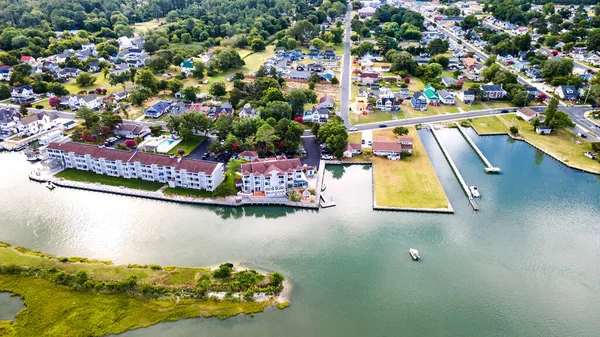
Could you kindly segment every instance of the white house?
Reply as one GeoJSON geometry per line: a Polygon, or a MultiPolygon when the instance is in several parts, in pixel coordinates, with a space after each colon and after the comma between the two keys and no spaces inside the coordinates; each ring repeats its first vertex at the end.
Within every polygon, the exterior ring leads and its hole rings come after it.
{"type": "Polygon", "coordinates": [[[348,141],[346,148],[343,153],[343,156],[349,158],[356,154],[361,154],[362,152],[362,146],[361,144],[357,144],[349,143],[348,141]]]}
{"type": "Polygon", "coordinates": [[[65,167],[94,172],[98,174],[102,174],[129,179],[140,179],[159,182],[167,184],[171,187],[176,187],[212,191],[223,181],[224,164],[212,162],[140,152],[125,151],[71,142],[65,143],[52,142],[47,147],[48,157],[61,160],[65,167]]]}
{"type": "Polygon", "coordinates": [[[516,116],[519,117],[528,122],[530,122],[534,119],[539,117],[539,113],[528,107],[524,107],[517,111],[516,116]]]}
{"type": "Polygon", "coordinates": [[[325,108],[320,108],[316,107],[312,110],[307,111],[303,117],[303,120],[306,121],[318,123],[326,123],[329,118],[329,110],[325,108]]]}
{"type": "Polygon", "coordinates": [[[257,161],[250,163],[242,164],[241,168],[242,180],[242,193],[255,193],[259,192],[264,193],[266,197],[285,197],[288,189],[299,187],[305,187],[309,185],[308,178],[316,175],[316,169],[311,166],[302,165],[299,158],[290,159],[257,161]]]}
{"type": "Polygon", "coordinates": [[[0,108],[0,139],[2,139],[13,134],[17,132],[17,126],[19,125],[19,121],[21,117],[20,113],[16,109],[12,108],[0,108]]]}
{"type": "Polygon", "coordinates": [[[249,118],[257,117],[259,114],[260,113],[253,108],[252,107],[250,103],[246,103],[240,111],[239,113],[239,117],[244,118],[248,117],[249,118]]]}
{"type": "Polygon", "coordinates": [[[249,161],[251,162],[258,159],[259,158],[258,153],[257,151],[243,151],[238,155],[240,159],[244,159],[249,161]]]}
{"type": "Polygon", "coordinates": [[[17,103],[22,104],[29,102],[35,99],[35,96],[32,87],[29,85],[19,87],[11,89],[11,95],[13,102],[17,103]]]}
{"type": "Polygon", "coordinates": [[[62,130],[58,130],[56,131],[50,132],[40,137],[38,140],[40,146],[44,146],[52,142],[59,141],[62,137],[63,139],[63,134],[62,130]]]}
{"type": "Polygon", "coordinates": [[[27,135],[34,135],[42,131],[48,130],[52,128],[52,121],[58,117],[55,115],[50,115],[44,112],[39,112],[39,113],[28,116],[21,119],[18,128],[19,132],[23,132],[27,135]]]}
{"type": "Polygon", "coordinates": [[[462,90],[460,91],[459,91],[457,95],[456,95],[459,100],[466,104],[470,104],[474,102],[475,100],[475,92],[471,90],[462,90]]]}
{"type": "Polygon", "coordinates": [[[118,39],[120,49],[128,49],[133,48],[133,45],[131,40],[126,36],[123,36],[119,38],[118,39]]]}
{"type": "Polygon", "coordinates": [[[456,105],[455,100],[452,94],[446,90],[441,90],[437,92],[440,99],[440,102],[447,105],[456,105]]]}
{"type": "Polygon", "coordinates": [[[82,106],[94,110],[98,109],[102,104],[102,101],[97,94],[91,94],[79,98],[79,106],[82,107],[82,106]]]}
{"type": "Polygon", "coordinates": [[[113,129],[113,133],[116,135],[122,136],[126,138],[131,139],[138,137],[143,137],[150,133],[149,128],[145,127],[140,124],[119,124],[113,129]]]}

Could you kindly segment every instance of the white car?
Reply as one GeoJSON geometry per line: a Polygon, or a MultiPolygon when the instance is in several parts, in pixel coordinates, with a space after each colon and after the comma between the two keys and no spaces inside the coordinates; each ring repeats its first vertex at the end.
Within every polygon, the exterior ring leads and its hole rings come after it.
{"type": "Polygon", "coordinates": [[[358,128],[356,127],[352,127],[347,130],[351,131],[358,131],[358,128]]]}

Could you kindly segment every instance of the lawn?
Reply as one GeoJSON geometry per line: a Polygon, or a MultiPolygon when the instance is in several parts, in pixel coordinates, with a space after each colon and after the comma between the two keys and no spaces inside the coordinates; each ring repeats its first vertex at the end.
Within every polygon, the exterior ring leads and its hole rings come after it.
{"type": "Polygon", "coordinates": [[[410,79],[411,81],[408,87],[409,91],[414,92],[420,91],[424,89],[425,85],[421,80],[421,79],[415,77],[411,77],[410,79]]]}
{"type": "Polygon", "coordinates": [[[188,155],[206,139],[206,137],[204,136],[197,136],[195,135],[187,139],[180,142],[173,148],[167,153],[170,154],[178,154],[179,149],[180,150],[184,150],[184,156],[188,155]]]}
{"type": "Polygon", "coordinates": [[[147,181],[140,179],[128,179],[120,177],[115,177],[96,173],[89,171],[85,171],[74,169],[65,169],[54,176],[68,180],[81,182],[96,183],[112,186],[123,186],[129,188],[143,190],[156,191],[165,184],[158,182],[147,181]]]}
{"type": "MultiPolygon", "coordinates": [[[[491,108],[501,108],[514,107],[514,106],[510,101],[496,100],[490,100],[488,101],[484,101],[483,103],[491,108]]],[[[472,110],[477,110],[473,108],[472,110]]]]}
{"type": "Polygon", "coordinates": [[[385,121],[389,121],[393,119],[391,112],[385,111],[376,111],[366,115],[350,113],[350,120],[352,124],[357,125],[361,124],[381,122],[385,121]]]}
{"type": "Polygon", "coordinates": [[[162,24],[166,22],[166,18],[160,18],[158,19],[153,19],[149,21],[133,24],[135,25],[130,25],[134,31],[141,33],[147,31],[152,30],[156,30],[160,24],[162,24]]]}
{"type": "Polygon", "coordinates": [[[504,123],[496,116],[491,116],[487,117],[480,117],[471,119],[471,124],[478,134],[483,135],[487,134],[508,133],[508,129],[504,123]]]}
{"type": "Polygon", "coordinates": [[[348,142],[354,144],[361,144],[362,140],[362,132],[358,131],[360,132],[354,132],[348,133],[348,142]]]}
{"type": "MultiPolygon", "coordinates": [[[[373,156],[375,197],[376,205],[383,206],[409,208],[448,208],[449,202],[417,132],[414,127],[409,127],[409,136],[413,136],[413,156],[397,161],[393,161],[386,158],[373,156]]],[[[397,140],[391,129],[387,130],[373,130],[373,139],[397,140]]]]}
{"type": "Polygon", "coordinates": [[[595,172],[600,172],[600,163],[584,156],[583,153],[587,151],[592,151],[591,143],[579,138],[569,129],[565,129],[553,130],[550,135],[539,135],[534,131],[532,126],[525,121],[517,119],[514,114],[510,114],[497,117],[508,126],[514,125],[519,128],[519,136],[529,142],[534,146],[539,148],[551,154],[563,162],[575,167],[595,172]],[[579,140],[580,144],[575,143],[579,140]]]}
{"type": "MultiPolygon", "coordinates": [[[[65,88],[72,94],[78,94],[81,90],[90,91],[94,90],[97,88],[102,88],[107,89],[107,94],[124,90],[123,89],[123,85],[119,84],[115,86],[111,86],[109,82],[109,74],[105,79],[102,73],[92,74],[92,76],[96,77],[96,82],[92,85],[88,87],[82,87],[77,84],[74,78],[70,79],[67,83],[64,84],[65,88]]],[[[134,84],[132,82],[128,82],[125,84],[126,88],[130,87],[134,84]]]]}
{"type": "Polygon", "coordinates": [[[180,187],[169,187],[163,191],[164,194],[170,194],[186,196],[194,197],[207,198],[212,198],[214,193],[206,190],[202,190],[192,189],[180,187]]]}
{"type": "Polygon", "coordinates": [[[462,102],[458,101],[459,104],[463,110],[467,112],[470,111],[481,110],[488,109],[480,103],[478,102],[471,104],[466,104],[462,102]]]}
{"type": "Polygon", "coordinates": [[[229,196],[237,194],[237,189],[235,186],[235,180],[233,176],[226,174],[225,178],[217,188],[212,192],[204,190],[190,189],[189,188],[177,187],[173,188],[169,187],[162,192],[166,195],[177,195],[193,197],[208,198],[216,198],[229,196]]]}

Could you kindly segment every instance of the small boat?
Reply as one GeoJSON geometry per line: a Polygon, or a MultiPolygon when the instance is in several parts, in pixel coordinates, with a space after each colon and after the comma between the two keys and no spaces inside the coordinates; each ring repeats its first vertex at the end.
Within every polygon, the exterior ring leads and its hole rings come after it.
{"type": "Polygon", "coordinates": [[[476,198],[481,196],[480,195],[480,194],[478,190],[477,186],[471,186],[469,187],[471,192],[472,196],[476,198]]]}
{"type": "Polygon", "coordinates": [[[29,145],[25,144],[14,148],[13,151],[17,152],[23,150],[27,148],[28,146],[29,145]]]}
{"type": "Polygon", "coordinates": [[[55,187],[55,185],[50,181],[49,180],[46,184],[46,186],[48,189],[53,190],[55,187]]]}
{"type": "Polygon", "coordinates": [[[27,161],[31,162],[35,162],[40,160],[41,159],[38,154],[34,154],[27,156],[27,161]]]}
{"type": "Polygon", "coordinates": [[[409,252],[410,255],[414,261],[418,261],[420,258],[420,256],[418,250],[410,247],[409,252]]]}

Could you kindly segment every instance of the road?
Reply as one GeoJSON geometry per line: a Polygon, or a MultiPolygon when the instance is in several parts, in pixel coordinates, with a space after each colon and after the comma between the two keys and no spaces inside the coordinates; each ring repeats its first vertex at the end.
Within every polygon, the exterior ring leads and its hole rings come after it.
{"type": "Polygon", "coordinates": [[[341,91],[340,98],[341,103],[340,108],[340,116],[344,121],[346,127],[351,127],[349,119],[349,109],[350,91],[351,85],[350,81],[351,77],[351,57],[350,53],[351,43],[350,37],[351,33],[351,20],[352,6],[349,2],[345,19],[344,48],[344,52],[342,59],[341,91]]]}

